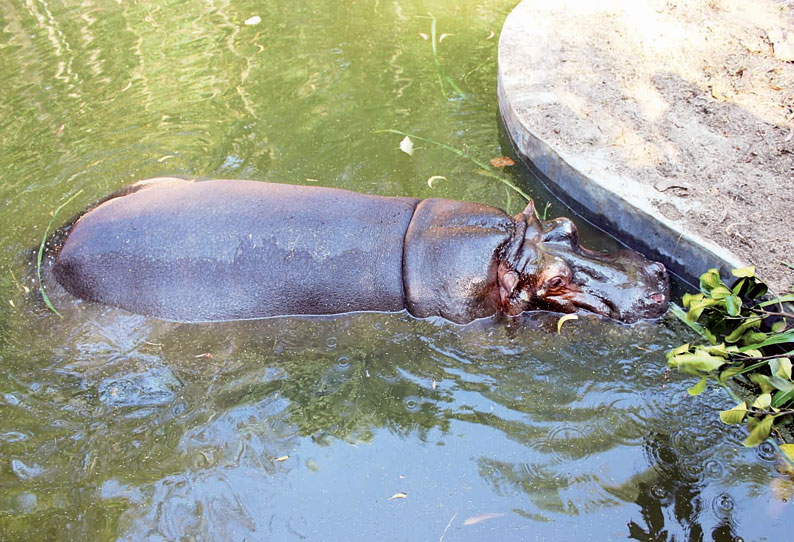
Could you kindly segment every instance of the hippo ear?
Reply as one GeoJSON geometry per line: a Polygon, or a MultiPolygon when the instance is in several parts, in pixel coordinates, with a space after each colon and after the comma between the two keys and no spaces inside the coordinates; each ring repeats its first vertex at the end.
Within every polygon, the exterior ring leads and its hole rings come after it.
{"type": "Polygon", "coordinates": [[[525,236],[534,242],[537,242],[537,239],[542,231],[542,225],[536,216],[534,202],[530,199],[524,210],[513,217],[516,222],[522,222],[526,223],[526,227],[525,236]]]}
{"type": "Polygon", "coordinates": [[[528,219],[529,219],[535,216],[535,209],[534,202],[531,198],[527,205],[521,214],[522,214],[528,219]]]}

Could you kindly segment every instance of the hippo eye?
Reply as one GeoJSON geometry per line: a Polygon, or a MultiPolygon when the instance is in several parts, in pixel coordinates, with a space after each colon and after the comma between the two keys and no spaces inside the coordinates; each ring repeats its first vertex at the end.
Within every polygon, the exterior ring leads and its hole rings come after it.
{"type": "Polygon", "coordinates": [[[555,289],[560,288],[565,285],[565,281],[562,277],[559,276],[552,278],[548,283],[547,287],[551,289],[555,289]]]}

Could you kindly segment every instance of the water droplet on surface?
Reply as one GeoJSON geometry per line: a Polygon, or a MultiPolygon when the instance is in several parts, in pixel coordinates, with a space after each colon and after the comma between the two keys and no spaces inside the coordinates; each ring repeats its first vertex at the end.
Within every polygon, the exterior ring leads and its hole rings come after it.
{"type": "Polygon", "coordinates": [[[410,396],[403,399],[403,403],[406,409],[407,410],[413,412],[419,410],[420,403],[418,399],[414,396],[410,396]]]}
{"type": "Polygon", "coordinates": [[[731,513],[735,507],[735,501],[728,493],[722,493],[716,497],[713,502],[713,508],[714,512],[718,517],[722,517],[731,513]]]}
{"type": "Polygon", "coordinates": [[[339,370],[345,370],[349,368],[351,363],[349,357],[347,356],[340,356],[337,360],[337,361],[336,365],[339,370]]]}
{"type": "Polygon", "coordinates": [[[704,468],[705,475],[710,478],[721,479],[724,473],[723,464],[716,460],[710,460],[705,463],[704,468]]]}
{"type": "Polygon", "coordinates": [[[775,460],[777,456],[776,455],[775,448],[773,444],[767,441],[764,441],[755,448],[756,454],[760,459],[766,461],[770,462],[775,460]]]}

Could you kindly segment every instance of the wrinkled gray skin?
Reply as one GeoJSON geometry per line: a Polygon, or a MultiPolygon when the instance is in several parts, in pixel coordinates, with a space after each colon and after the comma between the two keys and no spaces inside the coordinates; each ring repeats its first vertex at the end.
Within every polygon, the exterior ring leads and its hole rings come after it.
{"type": "Polygon", "coordinates": [[[459,324],[496,314],[516,315],[526,310],[541,309],[570,313],[582,309],[626,322],[660,316],[667,308],[670,284],[664,267],[628,250],[606,255],[580,248],[576,228],[569,219],[537,221],[531,204],[514,218],[494,207],[450,200],[381,197],[330,188],[225,180],[192,182],[173,178],[158,178],[134,184],[87,212],[71,228],[54,267],[56,279],[72,294],[83,299],[120,307],[132,312],[180,322],[221,321],[304,314],[330,314],[357,311],[406,311],[417,317],[440,316],[459,324]]]}

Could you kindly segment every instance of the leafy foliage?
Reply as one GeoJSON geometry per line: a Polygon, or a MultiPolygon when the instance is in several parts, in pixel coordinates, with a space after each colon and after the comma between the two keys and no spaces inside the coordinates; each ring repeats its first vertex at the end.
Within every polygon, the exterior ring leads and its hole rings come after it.
{"type": "MultiPolygon", "coordinates": [[[[704,392],[710,379],[723,388],[738,402],[736,406],[719,414],[725,424],[746,424],[749,434],[743,444],[752,448],[769,438],[773,430],[781,440],[785,440],[783,433],[791,434],[794,417],[794,382],[792,378],[792,358],[794,354],[794,312],[788,304],[794,300],[793,293],[770,298],[767,286],[756,275],[753,266],[731,271],[736,279],[731,288],[724,283],[716,269],[712,269],[700,276],[700,293],[683,295],[683,309],[675,305],[672,312],[704,339],[704,344],[684,344],[667,352],[668,365],[701,377],[688,391],[692,396],[704,392]]],[[[790,460],[794,460],[794,446],[783,445],[779,448],[790,460]]]]}

